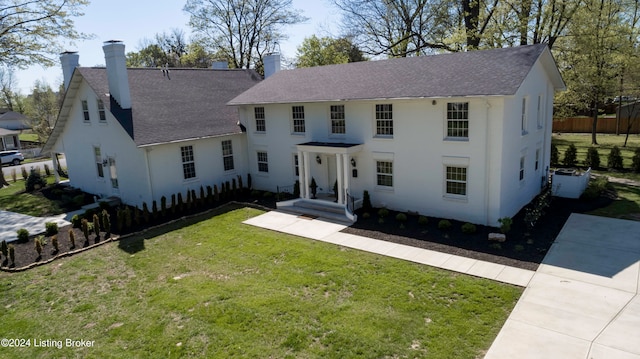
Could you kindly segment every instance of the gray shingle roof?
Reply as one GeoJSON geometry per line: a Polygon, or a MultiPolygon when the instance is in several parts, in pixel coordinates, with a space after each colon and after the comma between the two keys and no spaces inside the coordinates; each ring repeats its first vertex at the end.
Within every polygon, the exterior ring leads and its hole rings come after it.
{"type": "Polygon", "coordinates": [[[513,95],[518,89],[536,61],[544,51],[548,51],[546,43],[518,47],[393,59],[287,70],[279,72],[230,101],[230,105],[278,103],[337,101],[347,100],[471,96],[496,95],[513,95]]]}
{"type": "Polygon", "coordinates": [[[82,76],[132,137],[136,145],[140,146],[231,134],[240,133],[241,129],[237,124],[239,120],[237,109],[225,105],[229,100],[253,86],[260,81],[260,76],[252,70],[174,69],[170,69],[168,78],[158,69],[134,68],[127,71],[132,102],[132,110],[122,110],[115,101],[110,101],[106,68],[77,68],[82,76]]]}

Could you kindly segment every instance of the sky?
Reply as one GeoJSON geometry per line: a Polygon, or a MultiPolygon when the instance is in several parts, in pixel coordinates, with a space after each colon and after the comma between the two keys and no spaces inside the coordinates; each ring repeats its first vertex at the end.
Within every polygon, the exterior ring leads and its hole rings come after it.
{"type": "MultiPolygon", "coordinates": [[[[168,32],[174,28],[182,29],[189,40],[190,30],[188,25],[189,17],[182,9],[187,0],[170,0],[161,2],[156,0],[93,0],[84,10],[85,15],[74,19],[77,31],[94,35],[93,39],[65,45],[65,51],[78,51],[80,66],[94,66],[105,65],[102,43],[109,40],[120,40],[124,42],[126,52],[138,51],[142,39],[152,39],[156,33],[168,32]]],[[[325,36],[337,31],[339,16],[337,11],[325,0],[292,0],[293,7],[303,11],[303,16],[310,18],[306,22],[286,28],[283,30],[290,38],[280,43],[281,52],[284,58],[295,58],[296,49],[302,42],[304,38],[312,35],[325,36]]],[[[62,81],[62,73],[59,66],[47,68],[37,65],[24,70],[17,70],[15,74],[17,78],[20,91],[25,95],[30,93],[36,80],[44,80],[55,89],[62,81]]]]}

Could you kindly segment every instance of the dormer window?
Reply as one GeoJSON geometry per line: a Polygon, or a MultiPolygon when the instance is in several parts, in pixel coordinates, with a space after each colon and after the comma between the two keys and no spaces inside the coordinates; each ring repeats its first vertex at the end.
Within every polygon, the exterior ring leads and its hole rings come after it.
{"type": "Polygon", "coordinates": [[[98,99],[97,102],[98,113],[99,115],[99,120],[102,122],[106,122],[106,115],[103,101],[100,99],[98,99]]]}

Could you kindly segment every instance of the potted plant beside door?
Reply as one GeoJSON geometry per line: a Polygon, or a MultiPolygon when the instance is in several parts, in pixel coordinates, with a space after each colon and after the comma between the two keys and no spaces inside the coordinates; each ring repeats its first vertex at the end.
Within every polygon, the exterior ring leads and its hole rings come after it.
{"type": "Polygon", "coordinates": [[[312,198],[312,199],[316,199],[317,197],[316,198],[317,191],[317,187],[318,187],[314,178],[312,176],[312,178],[311,182],[309,186],[311,190],[312,198]]]}

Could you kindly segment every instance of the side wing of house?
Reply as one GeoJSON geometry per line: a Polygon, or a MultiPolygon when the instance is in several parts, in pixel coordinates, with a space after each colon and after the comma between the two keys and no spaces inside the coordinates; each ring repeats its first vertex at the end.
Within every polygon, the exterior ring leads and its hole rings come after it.
{"type": "Polygon", "coordinates": [[[149,177],[146,171],[144,152],[137,147],[131,138],[84,79],[76,71],[64,102],[63,109],[56,125],[63,124],[55,143],[51,144],[51,150],[56,153],[64,153],[71,185],[85,191],[102,197],[115,196],[120,197],[123,202],[136,204],[150,199],[149,177]]]}

